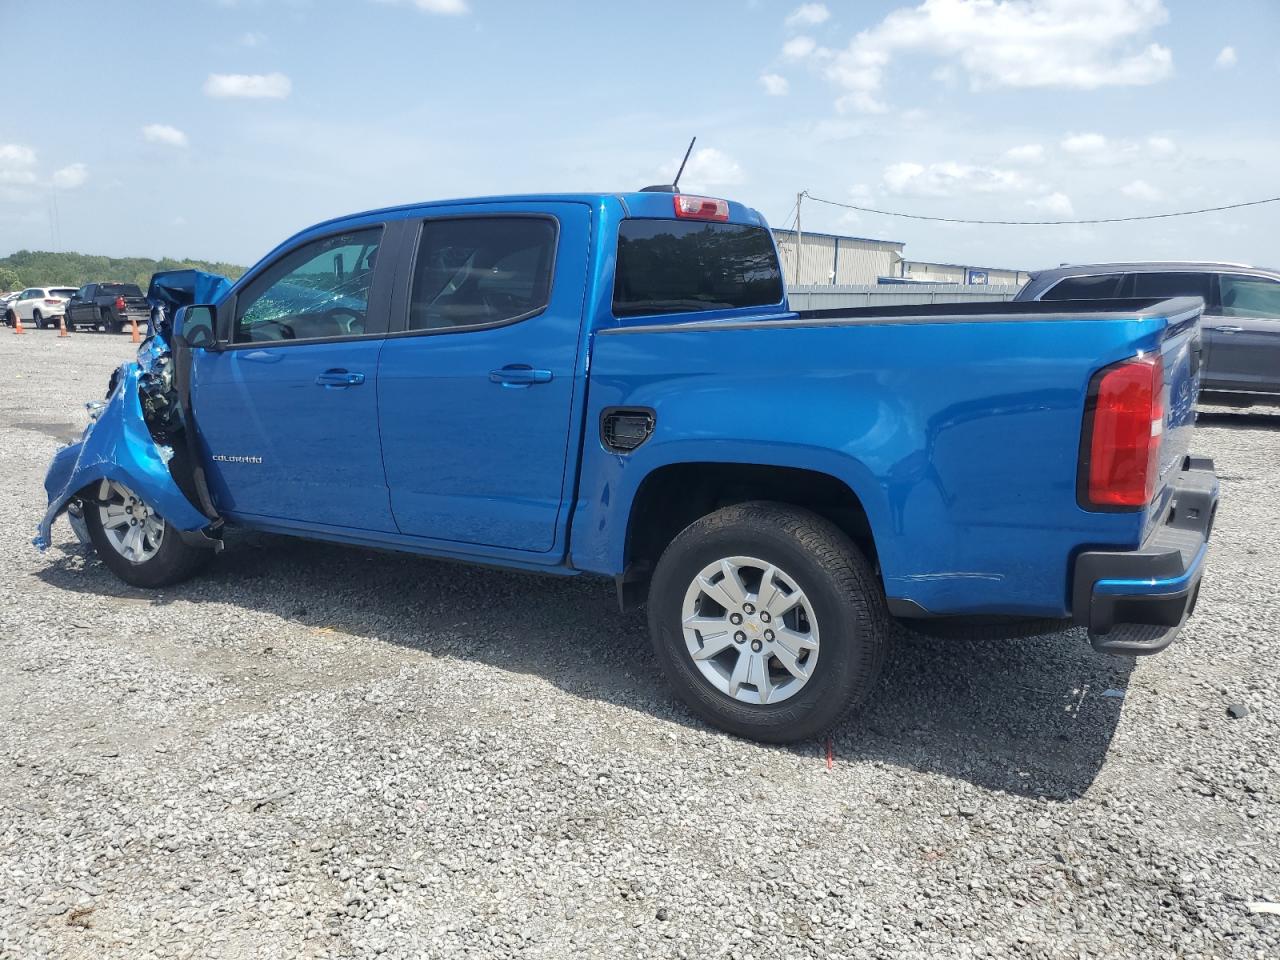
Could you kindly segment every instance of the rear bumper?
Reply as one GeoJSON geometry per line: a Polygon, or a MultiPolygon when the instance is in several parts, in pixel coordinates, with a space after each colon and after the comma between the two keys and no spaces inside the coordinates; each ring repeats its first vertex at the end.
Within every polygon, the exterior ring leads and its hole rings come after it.
{"type": "Polygon", "coordinates": [[[1073,580],[1073,620],[1087,628],[1094,648],[1100,652],[1127,655],[1155,654],[1170,646],[1196,605],[1220,489],[1211,459],[1189,457],[1174,483],[1170,507],[1164,519],[1137,551],[1087,551],[1076,558],[1073,580]]]}

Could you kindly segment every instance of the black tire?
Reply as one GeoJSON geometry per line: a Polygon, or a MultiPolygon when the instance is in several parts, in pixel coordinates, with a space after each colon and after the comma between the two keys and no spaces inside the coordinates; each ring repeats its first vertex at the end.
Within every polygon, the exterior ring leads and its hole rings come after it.
{"type": "Polygon", "coordinates": [[[671,686],[697,715],[732,734],[764,742],[784,743],[810,739],[826,732],[867,699],[881,673],[890,630],[883,590],[870,564],[849,538],[833,524],[810,511],[780,503],[750,502],[724,508],[691,524],[670,543],[655,568],[648,595],[649,627],[657,658],[671,686]],[[777,704],[748,704],[717,690],[699,671],[688,651],[682,629],[682,608],[688,587],[704,567],[718,559],[741,555],[755,557],[784,569],[809,599],[821,631],[820,655],[806,684],[793,695],[777,704]]]}
{"type": "Polygon", "coordinates": [[[1073,624],[1072,620],[1045,618],[993,617],[989,618],[942,617],[934,619],[903,619],[898,622],[906,630],[929,637],[980,642],[1019,639],[1058,633],[1071,628],[1073,624]]]}
{"type": "Polygon", "coordinates": [[[86,498],[84,505],[84,517],[91,541],[100,559],[118,578],[133,586],[153,589],[172,585],[189,579],[208,563],[213,551],[187,544],[173,528],[167,527],[154,556],[138,564],[124,557],[111,545],[99,514],[96,501],[86,498]]]}
{"type": "Polygon", "coordinates": [[[33,312],[33,323],[36,329],[45,329],[45,323],[41,313],[38,309],[33,312]]]}

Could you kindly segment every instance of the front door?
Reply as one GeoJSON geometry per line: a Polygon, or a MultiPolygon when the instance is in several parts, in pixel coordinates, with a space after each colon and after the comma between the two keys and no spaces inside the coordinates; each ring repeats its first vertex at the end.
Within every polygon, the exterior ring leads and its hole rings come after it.
{"type": "Polygon", "coordinates": [[[212,495],[219,510],[237,516],[306,525],[394,532],[381,456],[377,414],[378,353],[385,341],[390,289],[390,268],[377,258],[384,228],[375,226],[348,230],[299,244],[262,269],[220,308],[219,322],[225,342],[219,350],[194,352],[192,382],[193,408],[204,445],[212,495]],[[222,316],[223,309],[231,313],[229,324],[222,316]]]}
{"type": "Polygon", "coordinates": [[[1280,393],[1280,281],[1264,277],[1224,274],[1219,277],[1219,306],[1214,316],[1204,318],[1205,334],[1210,343],[1207,371],[1204,376],[1204,388],[1253,392],[1280,393]]]}
{"type": "Polygon", "coordinates": [[[591,211],[585,204],[563,203],[521,204],[517,210],[494,204],[444,209],[421,223],[416,260],[408,274],[396,320],[401,331],[388,338],[379,367],[380,421],[386,470],[396,524],[402,533],[435,540],[530,552],[551,552],[562,528],[570,458],[571,422],[583,314],[591,211]]]}

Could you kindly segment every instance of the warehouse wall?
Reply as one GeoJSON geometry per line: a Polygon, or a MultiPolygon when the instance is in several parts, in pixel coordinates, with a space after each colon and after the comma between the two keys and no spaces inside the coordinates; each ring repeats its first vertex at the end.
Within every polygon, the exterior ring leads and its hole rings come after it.
{"type": "Polygon", "coordinates": [[[787,284],[826,284],[875,283],[878,276],[894,276],[899,272],[903,245],[899,243],[817,234],[801,233],[802,252],[799,274],[797,279],[795,252],[796,236],[794,231],[774,230],[787,284]]]}

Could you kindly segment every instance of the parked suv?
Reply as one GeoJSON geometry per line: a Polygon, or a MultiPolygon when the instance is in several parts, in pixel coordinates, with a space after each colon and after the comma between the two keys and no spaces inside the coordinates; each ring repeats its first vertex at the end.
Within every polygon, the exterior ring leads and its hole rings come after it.
{"type": "Polygon", "coordinates": [[[1192,296],[1201,297],[1206,304],[1203,316],[1204,347],[1201,397],[1207,400],[1241,406],[1257,403],[1280,403],[1280,272],[1233,263],[1188,261],[1097,264],[1061,267],[1035,273],[1014,299],[1018,301],[1049,301],[1192,296]]]}
{"type": "Polygon", "coordinates": [[[135,283],[90,283],[76,291],[67,309],[67,323],[71,326],[89,326],[101,332],[120,332],[134,319],[141,328],[149,321],[150,307],[140,288],[135,283]]]}
{"type": "Polygon", "coordinates": [[[24,289],[8,305],[5,315],[4,322],[9,326],[13,325],[15,317],[20,317],[24,323],[29,323],[41,328],[58,326],[59,318],[64,315],[67,301],[76,292],[74,288],[64,287],[34,287],[24,289]]]}

